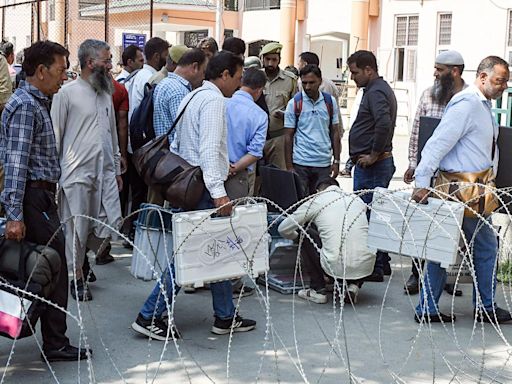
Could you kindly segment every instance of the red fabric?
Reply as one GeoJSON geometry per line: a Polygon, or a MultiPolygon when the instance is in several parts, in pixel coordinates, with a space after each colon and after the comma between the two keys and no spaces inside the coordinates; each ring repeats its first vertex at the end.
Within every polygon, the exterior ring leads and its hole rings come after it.
{"type": "Polygon", "coordinates": [[[115,112],[122,111],[129,111],[129,106],[128,93],[125,86],[113,79],[113,84],[115,90],[112,97],[113,99],[113,104],[115,112]]]}

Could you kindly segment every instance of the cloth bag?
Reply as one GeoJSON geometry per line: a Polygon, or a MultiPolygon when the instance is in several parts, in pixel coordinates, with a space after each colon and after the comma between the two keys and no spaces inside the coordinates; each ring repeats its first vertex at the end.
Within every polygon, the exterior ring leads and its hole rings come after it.
{"type": "Polygon", "coordinates": [[[451,173],[440,170],[435,183],[435,190],[441,192],[436,197],[444,199],[449,199],[465,203],[469,207],[464,210],[464,217],[477,217],[476,213],[484,216],[488,216],[494,212],[499,206],[499,201],[496,196],[496,190],[493,167],[483,171],[471,173],[451,173]]]}
{"type": "Polygon", "coordinates": [[[39,300],[38,297],[48,297],[55,287],[60,272],[61,262],[59,255],[54,249],[24,241],[20,242],[5,239],[2,235],[0,242],[0,335],[13,339],[19,339],[32,335],[35,326],[40,316],[46,308],[46,304],[39,300]],[[30,293],[36,296],[29,295],[26,293],[30,293]]]}
{"type": "Polygon", "coordinates": [[[195,208],[203,195],[205,187],[201,167],[191,165],[178,155],[170,151],[168,136],[172,132],[183,115],[189,103],[197,93],[190,99],[180,113],[167,133],[152,140],[134,152],[133,157],[133,162],[137,171],[147,185],[152,187],[158,191],[169,202],[171,206],[188,210],[195,208]]]}

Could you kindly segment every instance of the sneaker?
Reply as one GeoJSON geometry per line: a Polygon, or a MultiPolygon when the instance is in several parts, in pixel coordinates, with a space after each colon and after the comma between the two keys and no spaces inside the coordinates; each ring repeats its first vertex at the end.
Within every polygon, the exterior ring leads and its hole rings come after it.
{"type": "Polygon", "coordinates": [[[254,329],[256,325],[256,321],[248,319],[244,319],[240,316],[236,315],[234,323],[233,318],[229,319],[223,320],[215,316],[215,322],[211,329],[212,333],[219,335],[229,334],[231,332],[231,328],[233,328],[233,332],[245,332],[250,331],[254,329]]]}
{"type": "Polygon", "coordinates": [[[359,286],[355,284],[350,284],[345,292],[344,301],[347,304],[356,304],[357,302],[357,298],[359,291],[359,286]]]}
{"type": "Polygon", "coordinates": [[[316,303],[320,304],[324,304],[327,303],[327,296],[326,294],[322,292],[318,292],[313,289],[310,288],[306,289],[302,289],[298,292],[298,296],[303,299],[316,303]]]}
{"type": "MultiPolygon", "coordinates": [[[[161,319],[156,319],[156,318],[147,320],[143,318],[140,312],[135,322],[133,322],[131,326],[133,330],[143,335],[157,340],[164,341],[166,340],[168,325],[161,319]]],[[[178,339],[182,338],[176,327],[172,323],[168,338],[170,341],[174,333],[174,338],[178,339]]]]}
{"type": "Polygon", "coordinates": [[[344,169],[340,171],[339,174],[340,177],[349,178],[351,178],[352,177],[351,170],[347,169],[344,169]]]}
{"type": "Polygon", "coordinates": [[[245,286],[241,286],[239,287],[233,288],[233,295],[235,299],[239,297],[241,294],[241,297],[246,297],[254,294],[255,290],[256,289],[249,287],[245,286]]]}
{"type": "Polygon", "coordinates": [[[191,294],[196,292],[196,288],[193,286],[184,286],[183,289],[184,292],[188,294],[191,294]]]}
{"type": "Polygon", "coordinates": [[[92,294],[87,283],[82,280],[84,279],[78,279],[76,282],[76,287],[77,289],[75,291],[75,285],[74,281],[70,281],[70,293],[72,297],[74,300],[83,301],[90,301],[93,299],[92,294]]]}

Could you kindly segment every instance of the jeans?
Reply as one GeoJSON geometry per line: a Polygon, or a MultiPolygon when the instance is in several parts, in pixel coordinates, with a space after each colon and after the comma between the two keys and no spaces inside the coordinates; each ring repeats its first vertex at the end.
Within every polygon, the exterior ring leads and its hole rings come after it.
{"type": "Polygon", "coordinates": [[[331,173],[331,166],[323,167],[318,167],[304,166],[296,164],[293,164],[294,169],[297,174],[301,180],[305,192],[309,195],[316,193],[316,189],[317,183],[321,180],[329,177],[331,173]]]}
{"type": "MultiPolygon", "coordinates": [[[[235,309],[232,298],[232,285],[230,281],[221,281],[223,282],[210,283],[210,289],[212,297],[214,313],[216,317],[224,320],[233,318],[235,313],[235,309]]],[[[164,295],[160,291],[160,285],[157,283],[141,309],[140,313],[144,319],[149,319],[155,316],[155,318],[161,318],[166,308],[164,295]]],[[[175,276],[174,265],[171,263],[171,269],[167,268],[161,276],[162,282],[166,290],[168,299],[170,305],[174,288],[176,295],[181,288],[174,283],[175,276]]],[[[197,206],[197,210],[215,208],[209,192],[205,189],[202,199],[197,206]]]]}
{"type": "MultiPolygon", "coordinates": [[[[484,307],[487,311],[492,310],[495,306],[495,294],[497,281],[495,268],[497,259],[497,252],[498,248],[497,237],[493,229],[485,223],[492,224],[491,219],[484,220],[477,218],[470,218],[464,217],[462,228],[467,242],[469,256],[472,255],[476,277],[476,281],[473,286],[473,308],[484,307]],[[479,293],[481,302],[477,303],[476,289],[479,293]]],[[[438,303],[446,281],[446,270],[436,263],[432,262],[428,262],[425,276],[425,280],[420,293],[420,301],[415,311],[419,315],[426,313],[433,315],[438,313],[438,303]]]]}
{"type": "MultiPolygon", "coordinates": [[[[387,188],[391,180],[396,169],[394,164],[393,157],[389,157],[375,163],[366,169],[356,164],[354,169],[353,184],[353,190],[356,192],[367,189],[371,189],[372,190],[377,187],[387,188]]],[[[374,272],[382,273],[384,264],[389,262],[390,258],[386,252],[377,251],[374,272]]],[[[373,198],[373,192],[360,194],[361,199],[367,204],[370,205],[373,198]]],[[[367,210],[367,218],[370,219],[370,210],[367,210]]]]}

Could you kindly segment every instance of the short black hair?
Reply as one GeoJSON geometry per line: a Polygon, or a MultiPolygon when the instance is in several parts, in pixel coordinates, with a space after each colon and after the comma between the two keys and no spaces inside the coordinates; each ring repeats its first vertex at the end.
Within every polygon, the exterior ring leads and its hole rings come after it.
{"type": "Polygon", "coordinates": [[[300,74],[301,77],[310,73],[312,73],[321,79],[322,78],[322,74],[320,68],[316,65],[312,64],[308,64],[303,68],[301,69],[300,74]]]}
{"type": "Polygon", "coordinates": [[[213,37],[205,37],[197,44],[197,48],[203,49],[203,47],[209,51],[214,55],[217,54],[218,50],[218,45],[216,41],[213,37]]]}
{"type": "Polygon", "coordinates": [[[22,66],[23,71],[26,73],[26,76],[33,76],[37,68],[41,64],[48,68],[55,62],[55,56],[57,55],[69,57],[69,51],[60,44],[47,40],[45,41],[39,41],[33,44],[24,50],[24,60],[22,66]]]}
{"type": "Polygon", "coordinates": [[[157,37],[152,37],[154,38],[149,39],[145,45],[144,48],[144,53],[146,60],[150,60],[157,52],[159,54],[169,48],[169,43],[165,40],[161,38],[157,37]]]}
{"type": "Polygon", "coordinates": [[[376,59],[375,55],[371,52],[366,50],[359,50],[350,55],[347,61],[347,65],[355,64],[357,68],[362,69],[366,68],[368,66],[378,73],[378,68],[376,59]]]}
{"type": "Polygon", "coordinates": [[[299,57],[307,64],[313,64],[318,66],[321,64],[320,63],[318,55],[312,52],[304,52],[299,55],[299,57]]]}
{"type": "Polygon", "coordinates": [[[338,186],[339,188],[339,184],[338,182],[335,178],[329,177],[327,177],[319,180],[316,185],[316,190],[324,189],[330,186],[338,186]]]}
{"type": "Polygon", "coordinates": [[[205,80],[214,80],[220,77],[225,70],[228,70],[230,76],[234,76],[238,69],[239,68],[243,68],[243,61],[240,57],[236,56],[232,53],[227,51],[221,51],[216,55],[211,58],[208,63],[205,74],[205,80]]]}
{"type": "Polygon", "coordinates": [[[134,45],[128,45],[124,50],[122,54],[122,64],[125,66],[129,65],[128,64],[128,60],[136,61],[137,52],[139,51],[142,52],[142,51],[138,46],[134,45]]]}
{"type": "Polygon", "coordinates": [[[249,68],[244,70],[241,82],[242,86],[248,87],[252,89],[256,89],[264,87],[267,81],[265,73],[263,71],[256,68],[249,68]]]}
{"type": "Polygon", "coordinates": [[[206,58],[205,54],[202,50],[198,48],[194,48],[189,50],[185,52],[176,65],[181,66],[186,66],[190,65],[194,63],[199,63],[197,64],[201,65],[205,62],[206,58]]]}
{"type": "Polygon", "coordinates": [[[243,55],[245,54],[246,46],[244,40],[241,39],[236,37],[230,37],[226,38],[222,46],[222,50],[231,52],[236,55],[243,55]]]}

